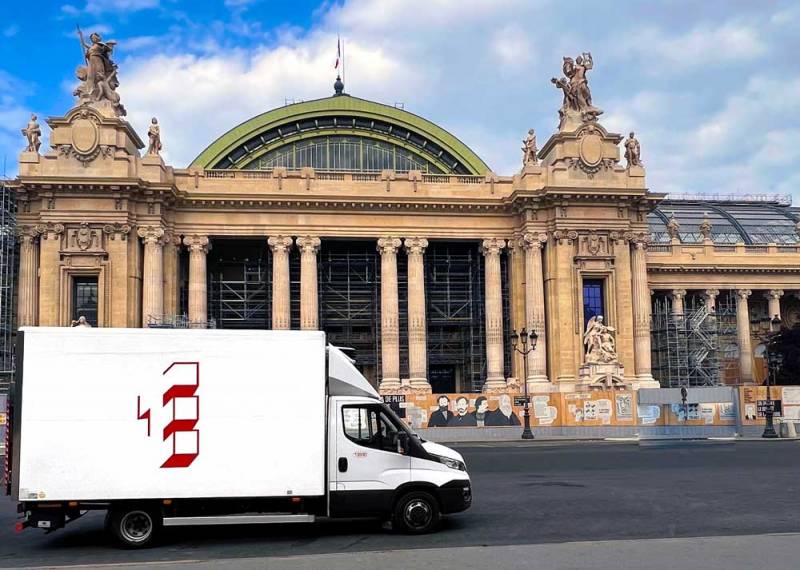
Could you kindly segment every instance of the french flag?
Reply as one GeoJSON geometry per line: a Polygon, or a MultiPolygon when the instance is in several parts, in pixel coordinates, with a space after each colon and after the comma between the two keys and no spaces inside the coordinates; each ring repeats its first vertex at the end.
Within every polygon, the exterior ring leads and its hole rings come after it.
{"type": "Polygon", "coordinates": [[[341,53],[341,49],[340,40],[338,36],[337,37],[337,55],[334,67],[334,69],[338,69],[340,63],[341,53]]]}

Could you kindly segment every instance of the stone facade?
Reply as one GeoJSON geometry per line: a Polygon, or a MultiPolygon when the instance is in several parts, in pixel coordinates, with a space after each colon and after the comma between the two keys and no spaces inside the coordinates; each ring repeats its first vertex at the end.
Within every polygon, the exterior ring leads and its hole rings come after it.
{"type": "Polygon", "coordinates": [[[159,324],[180,311],[181,260],[188,256],[188,319],[190,326],[206,326],[209,319],[207,256],[216,239],[257,238],[271,254],[271,312],[273,329],[290,329],[292,288],[289,255],[300,250],[300,329],[319,329],[318,252],[327,239],[372,239],[380,257],[380,387],[383,392],[429,392],[425,275],[427,247],[434,240],[466,240],[479,244],[483,257],[486,374],[484,391],[496,394],[518,390],[523,381],[535,392],[568,392],[577,388],[584,359],[582,336],[584,324],[583,285],[591,281],[604,283],[605,321],[614,326],[620,368],[630,386],[655,386],[651,366],[651,293],[669,291],[675,312],[682,312],[686,290],[702,292],[710,308],[722,289],[736,291],[741,382],[753,382],[748,303],[756,290],[767,294],[770,315],[780,314],[783,291],[800,290],[800,247],[716,246],[704,230],[702,243],[683,244],[673,223],[670,243],[652,252],[647,216],[664,196],[647,189],[644,167],[636,160],[620,165],[620,135],[608,132],[596,120],[572,125],[553,134],[517,174],[428,174],[421,171],[341,172],[275,167],[266,171],[167,166],[157,152],[142,156],[143,142],[125,119],[83,103],[61,117],[49,118],[51,149],[43,155],[29,149],[20,155],[19,176],[12,184],[17,194],[20,248],[18,319],[20,325],[68,326],[73,318],[74,284],[86,275],[97,279],[97,326],[138,327],[159,324]],[[506,368],[507,332],[524,327],[538,333],[538,347],[528,357],[526,378],[521,357],[514,356],[506,368]],[[408,378],[401,378],[400,345],[408,347],[408,378]],[[398,279],[399,258],[407,269],[407,283],[401,292],[398,279]],[[400,336],[400,301],[404,293],[407,328],[400,336]],[[508,315],[504,314],[503,288],[509,290],[508,315]],[[501,271],[501,259],[507,259],[510,270],[501,271]]]}

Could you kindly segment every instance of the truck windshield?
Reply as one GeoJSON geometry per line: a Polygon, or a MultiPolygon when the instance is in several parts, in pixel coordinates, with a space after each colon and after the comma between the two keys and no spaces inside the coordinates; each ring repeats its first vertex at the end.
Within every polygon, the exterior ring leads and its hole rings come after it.
{"type": "Polygon", "coordinates": [[[381,406],[383,411],[386,415],[395,425],[398,429],[407,433],[419,439],[421,439],[419,435],[414,432],[402,419],[398,417],[395,413],[389,406],[384,403],[381,406]]]}

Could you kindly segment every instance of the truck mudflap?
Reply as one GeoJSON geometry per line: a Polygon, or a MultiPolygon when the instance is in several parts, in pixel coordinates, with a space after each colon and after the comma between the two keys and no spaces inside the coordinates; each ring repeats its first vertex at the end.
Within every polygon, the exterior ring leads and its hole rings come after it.
{"type": "Polygon", "coordinates": [[[450,514],[460,512],[470,508],[472,501],[472,497],[471,484],[469,480],[453,480],[441,486],[439,490],[441,505],[441,512],[444,514],[450,514]]]}

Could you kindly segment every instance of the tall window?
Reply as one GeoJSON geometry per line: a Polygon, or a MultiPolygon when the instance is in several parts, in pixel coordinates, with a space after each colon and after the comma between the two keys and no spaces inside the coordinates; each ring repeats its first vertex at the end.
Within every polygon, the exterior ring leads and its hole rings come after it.
{"type": "Polygon", "coordinates": [[[73,277],[72,300],[72,306],[73,310],[72,319],[77,320],[80,316],[84,316],[91,326],[97,326],[98,314],[98,280],[96,276],[77,276],[73,277]]]}
{"type": "Polygon", "coordinates": [[[604,295],[604,280],[600,279],[585,279],[583,282],[583,301],[584,323],[584,331],[588,322],[592,317],[599,316],[605,316],[604,295]]]}

